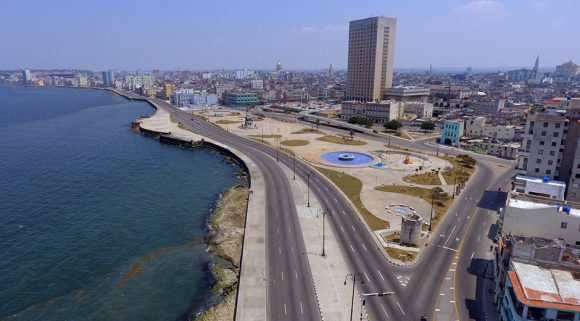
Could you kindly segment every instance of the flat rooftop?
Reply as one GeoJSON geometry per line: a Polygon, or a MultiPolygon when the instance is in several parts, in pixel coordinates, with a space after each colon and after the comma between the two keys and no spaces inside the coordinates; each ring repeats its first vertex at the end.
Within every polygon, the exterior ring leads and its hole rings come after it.
{"type": "Polygon", "coordinates": [[[580,280],[574,277],[573,272],[565,270],[542,268],[535,265],[512,261],[513,271],[508,272],[517,296],[521,303],[532,306],[563,310],[580,311],[580,280]]]}
{"type": "Polygon", "coordinates": [[[529,182],[540,183],[548,185],[562,187],[566,188],[566,183],[561,181],[554,180],[550,180],[546,182],[544,182],[542,178],[535,177],[522,175],[517,175],[515,179],[524,181],[529,182]]]}
{"type": "MultiPolygon", "coordinates": [[[[509,208],[510,207],[525,209],[546,209],[553,208],[555,211],[557,206],[557,212],[562,212],[564,215],[563,208],[564,204],[562,203],[565,201],[560,201],[559,205],[551,204],[552,203],[558,203],[557,200],[546,199],[551,202],[547,203],[531,200],[523,199],[510,198],[508,204],[509,208]]],[[[580,217],[580,209],[576,208],[570,208],[569,215],[578,216],[580,217]]]]}

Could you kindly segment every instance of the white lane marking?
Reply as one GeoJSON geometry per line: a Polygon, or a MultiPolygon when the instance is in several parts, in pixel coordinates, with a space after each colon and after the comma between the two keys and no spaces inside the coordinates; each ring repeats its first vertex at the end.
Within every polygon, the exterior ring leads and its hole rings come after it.
{"type": "Polygon", "coordinates": [[[286,316],[287,314],[286,304],[284,302],[284,312],[286,316]]]}
{"type": "Polygon", "coordinates": [[[350,246],[353,253],[355,252],[354,247],[353,249],[352,243],[350,246]]]}
{"type": "Polygon", "coordinates": [[[342,211],[343,215],[346,215],[346,213],[343,209],[342,211]]]}
{"type": "Polygon", "coordinates": [[[341,229],[343,233],[344,231],[344,230],[341,224],[340,226],[340,230],[341,229]]]}
{"type": "Polygon", "coordinates": [[[279,247],[279,255],[281,255],[281,247],[279,247]]]}
{"type": "Polygon", "coordinates": [[[297,272],[295,269],[295,278],[298,279],[297,272]]]}
{"type": "Polygon", "coordinates": [[[387,318],[388,318],[388,315],[383,305],[381,303],[381,307],[383,311],[387,318]]]}
{"type": "Polygon", "coordinates": [[[291,247],[291,252],[293,253],[294,252],[293,247],[292,245],[291,247]]]}
{"type": "Polygon", "coordinates": [[[478,235],[477,242],[481,241],[480,240],[481,235],[478,235]]]}
{"type": "Polygon", "coordinates": [[[281,270],[281,279],[284,280],[284,274],[281,270]]]}
{"type": "Polygon", "coordinates": [[[328,187],[325,186],[326,191],[328,192],[329,191],[328,187]]]}
{"type": "Polygon", "coordinates": [[[363,272],[368,282],[370,282],[370,280],[367,274],[365,273],[367,272],[363,272]]]}
{"type": "Polygon", "coordinates": [[[404,315],[406,315],[399,303],[398,300],[396,303],[399,308],[403,314],[404,315]]]}
{"type": "Polygon", "coordinates": [[[367,249],[365,245],[361,243],[361,244],[363,247],[366,252],[367,250],[367,249]]]}
{"type": "Polygon", "coordinates": [[[288,229],[289,234],[291,231],[289,226],[288,229]]]}
{"type": "Polygon", "coordinates": [[[456,228],[456,226],[455,224],[452,230],[449,234],[449,236],[444,244],[444,248],[447,244],[447,243],[450,239],[453,233],[456,228]]]}
{"type": "Polygon", "coordinates": [[[280,234],[280,230],[278,226],[277,231],[278,236],[280,234]]]}
{"type": "Polygon", "coordinates": [[[377,271],[383,281],[385,280],[380,271],[378,269],[377,271]]]}
{"type": "Polygon", "coordinates": [[[335,197],[334,200],[337,204],[338,202],[338,201],[335,197]]]}
{"type": "Polygon", "coordinates": [[[355,233],[356,231],[356,230],[352,224],[351,227],[352,228],[355,233]]]}
{"type": "Polygon", "coordinates": [[[450,272],[455,272],[457,270],[453,269],[449,269],[450,272]]]}
{"type": "Polygon", "coordinates": [[[445,294],[444,293],[440,293],[440,296],[444,296],[445,294]]]}
{"type": "Polygon", "coordinates": [[[470,259],[473,259],[475,253],[473,252],[470,259]]]}
{"type": "Polygon", "coordinates": [[[301,313],[304,314],[302,302],[300,300],[300,305],[301,313]]]}

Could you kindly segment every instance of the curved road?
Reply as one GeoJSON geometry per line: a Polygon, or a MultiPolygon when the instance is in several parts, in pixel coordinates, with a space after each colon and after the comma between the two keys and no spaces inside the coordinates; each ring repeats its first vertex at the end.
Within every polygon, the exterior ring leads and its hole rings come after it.
{"type": "MultiPolygon", "coordinates": [[[[498,181],[496,171],[488,162],[491,158],[477,157],[478,161],[478,170],[433,235],[431,243],[423,253],[419,263],[412,267],[398,267],[387,261],[356,212],[333,184],[314,169],[300,161],[296,160],[296,174],[305,181],[310,176],[312,191],[323,207],[331,213],[328,220],[336,235],[341,249],[347,260],[351,272],[360,274],[364,279],[364,285],[358,285],[360,293],[394,291],[394,296],[368,297],[366,308],[371,320],[418,320],[423,313],[431,319],[445,276],[472,221],[481,219],[482,215],[477,208],[486,188],[498,181]],[[410,279],[405,285],[397,279],[405,276],[410,279]]],[[[289,183],[276,162],[276,149],[258,142],[226,132],[218,127],[203,121],[192,120],[191,115],[159,100],[154,100],[156,104],[165,109],[191,130],[209,138],[234,147],[250,157],[264,173],[267,189],[267,228],[268,296],[269,300],[267,309],[270,320],[320,320],[320,315],[303,241],[289,183]]],[[[435,146],[392,138],[399,146],[436,152],[435,146]]],[[[279,161],[292,169],[294,158],[286,153],[279,153],[279,161]]],[[[386,142],[388,138],[376,137],[366,138],[386,142]]],[[[510,167],[510,161],[494,160],[510,167]]],[[[454,154],[458,151],[446,150],[447,154],[454,154]]],[[[505,175],[500,175],[499,180],[505,179],[505,175]]]]}

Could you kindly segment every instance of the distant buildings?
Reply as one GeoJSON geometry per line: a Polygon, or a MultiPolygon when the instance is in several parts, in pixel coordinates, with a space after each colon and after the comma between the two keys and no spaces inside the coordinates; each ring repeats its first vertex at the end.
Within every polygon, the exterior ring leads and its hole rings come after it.
{"type": "Polygon", "coordinates": [[[125,83],[128,89],[130,90],[134,90],[138,88],[144,88],[142,87],[148,88],[153,86],[154,84],[154,80],[152,76],[146,75],[127,75],[125,78],[125,83]]]}
{"type": "Polygon", "coordinates": [[[281,72],[283,69],[282,63],[279,60],[276,64],[275,69],[277,72],[281,72]]]}
{"type": "Polygon", "coordinates": [[[381,100],[383,89],[392,87],[393,69],[396,29],[396,18],[374,17],[360,20],[351,21],[349,25],[348,70],[347,90],[345,100],[352,101],[368,102],[381,100]]]}
{"type": "Polygon", "coordinates": [[[465,126],[464,135],[469,137],[476,138],[489,138],[498,140],[503,141],[513,141],[515,138],[515,126],[511,125],[503,125],[505,126],[488,124],[487,125],[485,117],[466,117],[465,122],[465,126]]]}
{"type": "Polygon", "coordinates": [[[225,94],[225,103],[230,106],[236,107],[249,106],[256,105],[260,103],[260,99],[258,93],[242,92],[229,92],[225,94]]]}
{"type": "Polygon", "coordinates": [[[32,84],[32,80],[33,81],[31,73],[29,69],[24,69],[22,72],[22,81],[23,85],[28,85],[32,84]]]}
{"type": "Polygon", "coordinates": [[[216,106],[218,103],[218,96],[214,94],[209,94],[203,91],[198,91],[189,88],[183,89],[175,90],[171,96],[171,103],[179,107],[197,107],[216,106]]]}
{"type": "Polygon", "coordinates": [[[114,87],[115,85],[115,74],[113,70],[108,70],[110,71],[104,71],[100,74],[102,74],[103,86],[106,87],[114,87]]]}
{"type": "Polygon", "coordinates": [[[252,70],[242,69],[244,70],[240,70],[236,71],[236,79],[246,79],[254,75],[255,72],[252,70]]]}
{"type": "Polygon", "coordinates": [[[507,73],[508,77],[508,80],[513,81],[520,81],[524,82],[532,80],[537,80],[542,77],[541,76],[539,69],[539,56],[538,56],[535,62],[534,67],[533,69],[526,69],[524,68],[516,70],[510,71],[507,73]]]}
{"type": "Polygon", "coordinates": [[[451,120],[446,120],[444,123],[441,137],[439,142],[442,144],[454,146],[459,146],[459,140],[463,135],[464,129],[464,125],[463,121],[451,120]]]}
{"type": "Polygon", "coordinates": [[[414,86],[397,86],[392,88],[385,88],[383,91],[383,99],[387,100],[392,99],[405,102],[410,101],[414,101],[427,102],[429,98],[430,94],[429,88],[418,87],[414,86]]]}
{"type": "Polygon", "coordinates": [[[554,72],[558,75],[567,76],[574,76],[580,74],[580,66],[574,63],[570,60],[570,61],[564,63],[556,66],[556,71],[554,72]]]}

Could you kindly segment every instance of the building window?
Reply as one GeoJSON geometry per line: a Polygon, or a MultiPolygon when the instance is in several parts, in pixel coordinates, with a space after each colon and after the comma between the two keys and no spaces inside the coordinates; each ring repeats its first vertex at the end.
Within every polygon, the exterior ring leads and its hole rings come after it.
{"type": "Polygon", "coordinates": [[[555,128],[560,128],[561,124],[562,123],[556,123],[555,126],[555,128]]]}
{"type": "Polygon", "coordinates": [[[549,168],[547,171],[546,169],[546,174],[549,175],[551,174],[551,170],[549,168]]]}
{"type": "Polygon", "coordinates": [[[546,143],[544,141],[540,141],[540,145],[542,146],[546,143]]]}
{"type": "Polygon", "coordinates": [[[559,135],[559,133],[558,132],[554,132],[553,135],[553,137],[558,137],[559,135]]]}
{"type": "Polygon", "coordinates": [[[549,152],[550,157],[551,156],[554,156],[555,154],[555,150],[554,152],[553,150],[549,152]]]}
{"type": "Polygon", "coordinates": [[[541,164],[542,163],[541,159],[537,158],[539,159],[536,159],[536,164],[541,164]]]}
{"type": "Polygon", "coordinates": [[[547,134],[547,132],[546,131],[542,131],[541,134],[541,136],[546,136],[547,134]]]}
{"type": "Polygon", "coordinates": [[[551,146],[555,147],[557,144],[556,142],[553,142],[552,141],[551,146]]]}
{"type": "Polygon", "coordinates": [[[548,165],[552,165],[553,164],[553,160],[548,160],[547,164],[548,162],[548,165]]]}
{"type": "Polygon", "coordinates": [[[548,122],[544,122],[543,125],[544,128],[548,127],[548,122]]]}
{"type": "Polygon", "coordinates": [[[543,150],[538,150],[538,154],[541,155],[543,155],[543,150]]]}
{"type": "Polygon", "coordinates": [[[567,227],[567,222],[561,222],[561,229],[566,229],[567,227]]]}
{"type": "Polygon", "coordinates": [[[535,173],[539,173],[539,168],[535,168],[535,173]]]}

